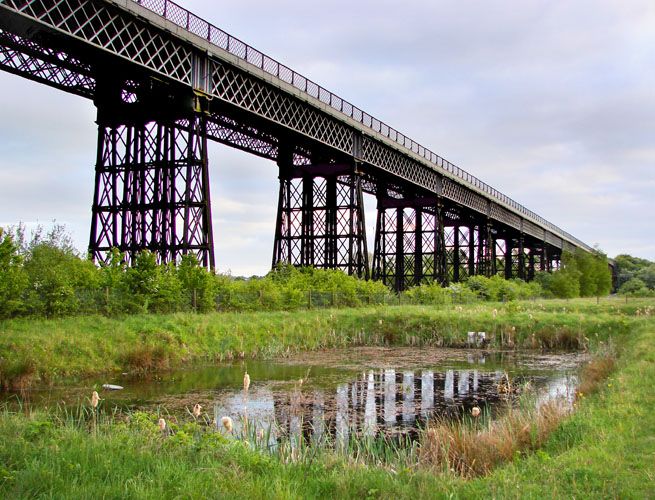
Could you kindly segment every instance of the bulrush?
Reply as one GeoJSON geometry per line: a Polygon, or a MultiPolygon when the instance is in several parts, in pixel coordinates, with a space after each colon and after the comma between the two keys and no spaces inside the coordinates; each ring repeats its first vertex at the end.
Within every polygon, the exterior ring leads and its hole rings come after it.
{"type": "Polygon", "coordinates": [[[250,385],[250,377],[248,373],[246,372],[245,372],[243,380],[243,387],[245,392],[247,393],[249,389],[250,385]]]}
{"type": "Polygon", "coordinates": [[[223,416],[221,420],[223,426],[226,430],[228,432],[232,432],[233,426],[233,422],[231,418],[227,416],[223,416]]]}
{"type": "Polygon", "coordinates": [[[93,391],[91,399],[91,405],[94,409],[98,406],[100,399],[97,391],[93,391]]]}
{"type": "Polygon", "coordinates": [[[166,431],[167,426],[166,422],[164,418],[160,418],[158,421],[158,426],[161,431],[164,432],[166,431]]]}
{"type": "Polygon", "coordinates": [[[476,418],[481,414],[481,410],[478,406],[474,406],[471,410],[471,413],[472,417],[476,418]]]}
{"type": "Polygon", "coordinates": [[[199,404],[195,404],[193,408],[193,409],[192,413],[195,418],[198,418],[201,414],[202,406],[199,404]]]}

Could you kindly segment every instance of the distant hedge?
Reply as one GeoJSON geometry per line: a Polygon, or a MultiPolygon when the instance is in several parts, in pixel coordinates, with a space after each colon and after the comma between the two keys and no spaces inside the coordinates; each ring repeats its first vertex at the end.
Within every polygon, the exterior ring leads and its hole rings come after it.
{"type": "Polygon", "coordinates": [[[128,267],[120,251],[113,251],[107,263],[99,266],[77,253],[62,226],[56,226],[48,234],[38,229],[28,241],[22,228],[11,230],[0,229],[0,318],[23,316],[52,317],[79,314],[122,314],[156,312],[231,310],[236,311],[296,309],[306,307],[353,307],[371,304],[395,304],[399,303],[440,304],[476,301],[507,301],[540,297],[571,297],[608,294],[611,284],[606,257],[600,253],[579,252],[563,255],[563,270],[552,273],[540,273],[530,284],[519,280],[506,280],[499,276],[488,277],[474,276],[463,282],[444,287],[438,284],[428,284],[413,288],[398,296],[380,282],[360,280],[335,270],[321,270],[281,265],[262,277],[241,278],[213,273],[201,267],[193,255],[185,255],[177,265],[157,263],[155,254],[143,250],[128,267]]]}

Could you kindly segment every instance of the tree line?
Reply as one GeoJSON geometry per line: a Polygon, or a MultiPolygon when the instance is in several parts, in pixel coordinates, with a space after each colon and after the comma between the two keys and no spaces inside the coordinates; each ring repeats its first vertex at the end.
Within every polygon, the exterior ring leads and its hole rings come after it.
{"type": "Polygon", "coordinates": [[[622,254],[617,256],[612,260],[615,267],[616,281],[616,286],[620,294],[645,297],[648,296],[655,296],[655,262],[635,257],[626,254],[622,254]]]}
{"type": "Polygon", "coordinates": [[[395,304],[399,303],[440,304],[475,301],[505,301],[543,297],[601,296],[610,293],[611,281],[606,258],[601,252],[564,254],[562,270],[551,273],[539,273],[534,281],[506,280],[500,276],[473,276],[462,282],[443,287],[439,283],[424,284],[397,295],[380,282],[359,280],[336,270],[321,270],[280,265],[265,276],[246,278],[214,273],[203,268],[193,255],[184,255],[178,264],[159,264],[155,254],[148,251],[140,252],[128,266],[121,252],[113,250],[105,264],[97,265],[75,250],[70,238],[62,226],[55,226],[47,233],[40,227],[27,239],[23,226],[12,229],[0,229],[0,318],[25,317],[56,317],[79,314],[103,314],[164,313],[180,311],[208,312],[217,310],[232,311],[297,309],[304,307],[353,307],[370,304],[395,304]]]}

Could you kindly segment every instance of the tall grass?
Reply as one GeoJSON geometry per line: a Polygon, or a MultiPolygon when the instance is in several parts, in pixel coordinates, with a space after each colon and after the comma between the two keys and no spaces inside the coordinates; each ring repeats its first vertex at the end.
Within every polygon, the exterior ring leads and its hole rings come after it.
{"type": "Polygon", "coordinates": [[[599,304],[589,300],[574,302],[550,301],[439,307],[425,306],[405,306],[284,312],[273,312],[149,315],[136,315],[120,318],[80,317],[49,320],[17,319],[0,322],[0,386],[6,389],[26,388],[36,383],[47,383],[71,376],[84,376],[113,371],[140,373],[167,369],[191,362],[217,362],[239,358],[284,356],[294,352],[361,345],[436,346],[467,347],[467,331],[486,331],[489,347],[508,349],[587,349],[602,341],[625,335],[641,317],[635,313],[646,309],[639,303],[608,302],[599,304]]]}
{"type": "MultiPolygon", "coordinates": [[[[548,435],[537,432],[549,425],[536,426],[533,421],[526,432],[518,418],[512,439],[525,445],[520,454],[515,453],[507,463],[503,459],[475,472],[476,453],[469,453],[475,465],[445,472],[447,465],[456,463],[445,446],[447,439],[429,438],[411,455],[380,442],[354,443],[357,460],[327,450],[314,452],[309,446],[292,455],[291,450],[263,452],[245,440],[216,431],[209,421],[170,417],[164,410],[150,414],[133,413],[126,418],[99,404],[96,433],[91,432],[93,417],[86,402],[67,414],[61,412],[41,413],[0,410],[0,498],[172,498],[176,497],[293,498],[513,498],[518,496],[534,498],[653,498],[653,462],[655,422],[653,387],[655,383],[655,320],[616,309],[612,314],[602,311],[583,322],[583,331],[593,350],[611,336],[619,354],[609,379],[601,380],[593,367],[596,388],[577,400],[574,413],[555,424],[548,435]],[[155,424],[161,416],[169,422],[172,433],[165,436],[155,424]],[[441,464],[427,458],[445,456],[441,464]]],[[[563,306],[570,324],[580,314],[570,308],[595,310],[591,303],[563,303],[544,304],[559,316],[563,306]]],[[[518,341],[531,321],[525,311],[513,311],[518,341]]],[[[491,423],[479,420],[463,423],[473,436],[482,435],[491,423]]],[[[492,451],[489,456],[509,457],[507,450],[492,451]]]]}

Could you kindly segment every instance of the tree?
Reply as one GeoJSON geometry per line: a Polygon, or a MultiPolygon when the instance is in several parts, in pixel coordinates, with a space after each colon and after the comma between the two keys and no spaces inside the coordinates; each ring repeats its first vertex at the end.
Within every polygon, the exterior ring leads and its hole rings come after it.
{"type": "Polygon", "coordinates": [[[23,259],[19,252],[19,246],[15,243],[13,235],[0,229],[0,318],[7,318],[18,314],[24,310],[23,295],[27,287],[28,281],[23,268],[23,259]]]}
{"type": "Polygon", "coordinates": [[[625,254],[619,254],[614,259],[614,263],[616,267],[617,281],[617,287],[619,288],[626,282],[635,277],[639,271],[653,264],[653,263],[645,259],[635,257],[625,254]]]}
{"type": "Polygon", "coordinates": [[[655,290],[655,263],[651,263],[651,264],[638,270],[635,274],[635,277],[643,281],[646,287],[651,290],[655,290]]]}
{"type": "Polygon", "coordinates": [[[216,306],[216,282],[212,274],[203,267],[200,266],[196,256],[192,254],[188,254],[183,256],[177,270],[177,275],[182,289],[182,293],[185,299],[185,306],[194,308],[200,312],[206,312],[214,310],[216,306]]]}
{"type": "Polygon", "coordinates": [[[635,296],[647,296],[652,293],[647,287],[644,281],[638,278],[631,278],[620,287],[618,293],[622,295],[635,296]]]}
{"type": "Polygon", "coordinates": [[[81,259],[70,247],[60,246],[57,239],[34,240],[30,245],[30,250],[25,260],[24,268],[28,278],[29,284],[26,299],[26,308],[35,315],[58,316],[81,312],[94,302],[93,297],[98,289],[100,281],[95,265],[90,261],[81,259]]]}

